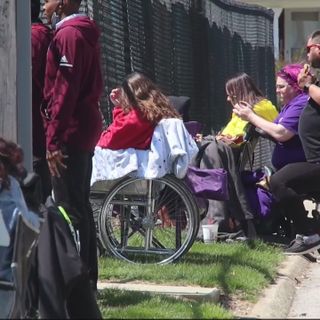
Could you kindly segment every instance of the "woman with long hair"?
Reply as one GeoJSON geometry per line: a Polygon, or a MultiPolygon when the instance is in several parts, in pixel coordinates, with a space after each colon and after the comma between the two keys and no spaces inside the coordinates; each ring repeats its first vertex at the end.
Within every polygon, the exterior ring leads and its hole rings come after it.
{"type": "MultiPolygon", "coordinates": [[[[209,204],[207,213],[206,220],[214,220],[222,224],[227,223],[225,231],[233,232],[241,228],[247,237],[255,237],[255,230],[252,222],[254,218],[254,213],[248,201],[244,187],[241,180],[239,166],[239,158],[242,150],[241,146],[245,141],[245,137],[247,133],[248,121],[242,119],[233,112],[230,120],[222,131],[215,136],[209,143],[202,142],[205,148],[200,164],[200,168],[223,168],[228,171],[229,195],[229,201],[224,201],[208,200],[209,204]]],[[[233,108],[241,101],[248,103],[254,112],[268,121],[273,121],[276,117],[278,113],[274,105],[267,99],[263,95],[249,75],[245,73],[241,73],[227,80],[225,87],[227,98],[233,108]]]]}
{"type": "Polygon", "coordinates": [[[170,104],[167,98],[155,84],[148,78],[142,74],[135,72],[126,77],[121,86],[112,90],[110,95],[110,99],[114,106],[113,113],[113,123],[102,133],[97,146],[114,150],[131,148],[140,149],[148,149],[150,145],[155,126],[163,119],[168,118],[180,118],[179,114],[170,104]]]}
{"type": "MultiPolygon", "coordinates": [[[[261,91],[254,83],[251,77],[245,73],[241,73],[229,79],[226,83],[225,88],[227,96],[227,100],[233,107],[242,101],[248,104],[255,113],[268,121],[273,121],[278,113],[276,109],[270,101],[264,97],[261,91]]],[[[216,139],[228,144],[235,145],[243,144],[248,122],[247,120],[243,120],[233,112],[231,119],[223,130],[216,137],[216,139]]]]}

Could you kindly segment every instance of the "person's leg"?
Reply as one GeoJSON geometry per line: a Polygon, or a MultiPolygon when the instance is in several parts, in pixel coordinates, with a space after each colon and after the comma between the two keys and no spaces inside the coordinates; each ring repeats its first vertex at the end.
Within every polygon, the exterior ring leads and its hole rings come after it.
{"type": "Polygon", "coordinates": [[[281,169],[271,176],[270,183],[271,190],[276,200],[277,200],[287,216],[292,219],[297,233],[309,234],[314,232],[308,221],[305,209],[301,195],[316,191],[320,191],[320,186],[319,182],[320,176],[320,164],[315,164],[304,162],[296,163],[290,164],[281,169]]]}
{"type": "Polygon", "coordinates": [[[226,220],[230,217],[233,218],[242,223],[245,230],[246,235],[253,238],[256,237],[255,226],[251,223],[254,216],[252,209],[251,209],[245,193],[244,187],[241,180],[237,163],[237,160],[239,156],[240,149],[234,149],[224,143],[214,140],[206,148],[200,163],[200,168],[206,168],[210,169],[215,168],[223,168],[229,171],[228,180],[229,201],[222,201],[210,200],[206,217],[219,221],[226,220]]]}
{"type": "MultiPolygon", "coordinates": [[[[208,206],[206,214],[204,218],[200,223],[200,226],[198,234],[198,238],[202,238],[202,225],[214,221],[219,223],[224,220],[228,219],[228,213],[227,208],[226,201],[220,201],[216,200],[208,199],[208,206]]],[[[223,166],[222,162],[220,158],[218,150],[217,141],[213,139],[206,148],[201,158],[200,163],[200,168],[209,169],[218,168],[222,168],[223,166]]]]}
{"type": "Polygon", "coordinates": [[[228,210],[233,218],[237,219],[241,224],[246,236],[249,238],[253,239],[257,237],[254,222],[254,212],[250,204],[240,175],[239,166],[238,160],[241,152],[240,148],[233,148],[221,142],[219,145],[220,156],[224,164],[224,168],[228,170],[229,174],[229,194],[230,198],[227,202],[228,210]]]}
{"type": "Polygon", "coordinates": [[[92,285],[95,291],[98,279],[98,270],[97,247],[97,232],[93,214],[93,212],[89,198],[90,198],[90,184],[92,172],[92,158],[93,154],[88,154],[88,167],[86,179],[85,184],[85,194],[86,208],[86,212],[88,216],[89,224],[89,242],[87,251],[89,254],[88,260],[89,262],[88,266],[89,268],[89,274],[92,285]]]}
{"type": "MultiPolygon", "coordinates": [[[[227,170],[229,174],[228,177],[228,182],[229,200],[224,202],[226,209],[230,215],[238,220],[253,219],[254,214],[248,203],[243,184],[240,177],[238,165],[236,160],[239,156],[240,148],[233,148],[226,144],[215,140],[206,148],[201,164],[201,168],[223,168],[227,170]]],[[[226,214],[222,217],[225,218],[226,214]]]]}
{"type": "Polygon", "coordinates": [[[80,254],[83,261],[88,268],[90,279],[93,283],[94,287],[96,286],[98,274],[97,259],[97,253],[96,230],[91,206],[89,201],[90,187],[90,181],[92,169],[92,154],[88,152],[86,153],[75,153],[70,155],[70,159],[73,165],[70,173],[71,181],[69,181],[70,199],[79,213],[81,217],[79,228],[80,240],[80,254]]]}
{"type": "Polygon", "coordinates": [[[234,191],[233,190],[234,196],[234,200],[232,203],[230,200],[230,211],[236,215],[237,211],[241,211],[243,214],[243,216],[238,217],[239,221],[241,217],[242,218],[248,221],[254,219],[254,213],[252,209],[248,200],[247,196],[240,174],[238,161],[240,150],[240,148],[233,148],[225,144],[221,144],[223,153],[224,160],[224,164],[226,168],[229,172],[229,176],[230,184],[232,184],[234,191]]]}
{"type": "Polygon", "coordinates": [[[94,293],[87,278],[83,278],[75,283],[69,296],[67,300],[67,308],[70,319],[102,319],[102,317],[94,295],[94,293]]]}
{"type": "Polygon", "coordinates": [[[65,206],[68,213],[72,216],[76,226],[79,230],[80,238],[80,254],[82,259],[89,271],[90,278],[95,286],[97,281],[97,249],[95,224],[94,223],[92,211],[89,200],[90,182],[92,167],[92,154],[89,152],[76,152],[68,152],[68,157],[65,162],[67,166],[62,175],[61,178],[53,178],[52,181],[54,192],[54,196],[56,204],[61,204],[65,206]]]}

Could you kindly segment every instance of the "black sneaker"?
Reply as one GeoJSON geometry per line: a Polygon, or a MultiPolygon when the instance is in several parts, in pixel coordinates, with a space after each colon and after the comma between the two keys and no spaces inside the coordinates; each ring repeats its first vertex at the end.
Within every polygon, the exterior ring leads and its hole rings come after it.
{"type": "Polygon", "coordinates": [[[314,251],[319,248],[320,248],[320,239],[317,240],[310,243],[306,237],[302,235],[296,235],[296,239],[295,239],[290,243],[289,247],[285,249],[284,254],[289,255],[301,255],[314,251]]]}

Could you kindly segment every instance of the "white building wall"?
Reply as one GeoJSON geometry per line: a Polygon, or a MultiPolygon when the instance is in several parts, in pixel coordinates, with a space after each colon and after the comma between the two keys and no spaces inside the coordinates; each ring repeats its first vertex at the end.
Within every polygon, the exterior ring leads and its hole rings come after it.
{"type": "Polygon", "coordinates": [[[279,45],[280,47],[279,30],[279,18],[283,10],[282,8],[273,8],[274,13],[273,26],[274,52],[275,59],[278,60],[279,58],[280,52],[279,52],[280,50],[279,45]]]}
{"type": "Polygon", "coordinates": [[[320,29],[320,8],[301,8],[297,9],[285,9],[284,13],[285,15],[285,40],[284,38],[285,46],[285,50],[284,54],[285,58],[285,61],[292,62],[298,61],[305,58],[305,48],[307,39],[310,34],[315,30],[320,29]]]}

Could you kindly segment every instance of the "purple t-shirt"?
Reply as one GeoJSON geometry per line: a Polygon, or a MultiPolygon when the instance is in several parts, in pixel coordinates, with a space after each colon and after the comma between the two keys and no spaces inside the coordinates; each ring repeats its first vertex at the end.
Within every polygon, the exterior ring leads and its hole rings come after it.
{"type": "Polygon", "coordinates": [[[291,139],[285,142],[277,142],[274,149],[272,157],[272,163],[274,167],[278,170],[284,166],[289,163],[300,162],[306,161],[304,153],[300,139],[298,133],[298,129],[299,119],[303,109],[307,104],[308,98],[308,94],[302,93],[297,96],[281,109],[281,111],[278,116],[273,123],[280,124],[288,130],[295,134],[291,139]]]}

